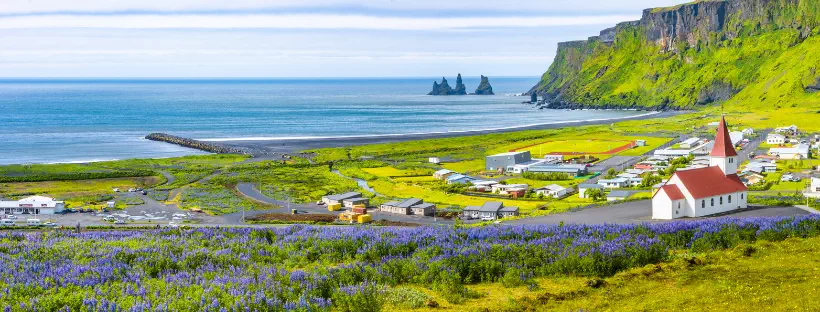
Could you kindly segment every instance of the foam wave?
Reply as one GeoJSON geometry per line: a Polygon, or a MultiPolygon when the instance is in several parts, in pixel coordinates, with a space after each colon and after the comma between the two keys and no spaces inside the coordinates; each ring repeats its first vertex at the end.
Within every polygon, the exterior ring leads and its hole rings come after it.
{"type": "Polygon", "coordinates": [[[424,132],[414,133],[392,134],[357,135],[341,136],[305,136],[283,137],[247,137],[225,138],[212,138],[196,139],[201,141],[216,142],[245,141],[277,141],[300,140],[340,139],[353,138],[371,138],[394,137],[429,135],[450,134],[457,134],[487,132],[521,129],[539,126],[550,125],[555,125],[586,122],[592,122],[615,121],[634,118],[643,117],[659,114],[661,112],[649,112],[647,113],[623,117],[604,118],[580,120],[571,120],[532,124],[503,127],[472,130],[443,131],[437,132],[424,132]]]}

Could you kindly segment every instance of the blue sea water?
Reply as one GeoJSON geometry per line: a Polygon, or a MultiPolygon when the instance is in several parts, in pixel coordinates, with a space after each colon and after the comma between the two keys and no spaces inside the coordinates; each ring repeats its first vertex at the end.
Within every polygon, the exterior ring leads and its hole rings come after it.
{"type": "MultiPolygon", "coordinates": [[[[622,117],[639,113],[624,111],[584,111],[540,110],[520,103],[527,98],[507,95],[524,92],[538,81],[538,77],[490,77],[496,96],[454,96],[442,97],[426,96],[435,78],[337,79],[24,79],[0,79],[0,164],[68,162],[82,162],[114,159],[168,157],[197,154],[202,152],[167,144],[142,139],[147,133],[160,132],[199,139],[280,138],[422,133],[487,129],[575,120],[622,117]]],[[[474,90],[479,81],[478,77],[464,77],[468,90],[474,90]]],[[[455,78],[448,80],[455,86],[455,78]]]]}

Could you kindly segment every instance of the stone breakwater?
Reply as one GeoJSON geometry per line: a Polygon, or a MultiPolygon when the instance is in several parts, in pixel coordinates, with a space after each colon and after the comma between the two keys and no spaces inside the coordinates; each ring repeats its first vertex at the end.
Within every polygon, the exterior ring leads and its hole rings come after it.
{"type": "Polygon", "coordinates": [[[248,151],[243,149],[228,147],[220,145],[172,135],[161,133],[151,133],[145,137],[145,139],[169,143],[213,153],[222,154],[252,154],[248,151]]]}

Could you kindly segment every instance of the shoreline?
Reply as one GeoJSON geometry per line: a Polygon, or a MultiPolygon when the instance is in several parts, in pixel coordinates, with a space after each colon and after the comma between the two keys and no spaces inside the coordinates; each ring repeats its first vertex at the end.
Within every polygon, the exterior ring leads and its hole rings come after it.
{"type": "Polygon", "coordinates": [[[446,138],[534,130],[538,130],[603,124],[613,122],[659,118],[664,118],[687,113],[690,111],[660,111],[624,117],[604,118],[585,120],[560,121],[548,123],[486,129],[422,133],[371,135],[320,137],[261,137],[213,139],[199,139],[199,141],[210,142],[232,148],[248,150],[255,156],[273,153],[294,153],[312,149],[401,142],[429,139],[446,138]]]}

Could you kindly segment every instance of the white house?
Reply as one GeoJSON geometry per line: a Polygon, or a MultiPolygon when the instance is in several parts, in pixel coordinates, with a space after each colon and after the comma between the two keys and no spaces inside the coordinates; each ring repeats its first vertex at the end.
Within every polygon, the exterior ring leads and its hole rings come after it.
{"type": "Polygon", "coordinates": [[[799,144],[793,147],[777,148],[771,148],[767,154],[771,156],[774,156],[778,159],[808,159],[810,150],[808,145],[804,144],[799,144]]]}
{"type": "Polygon", "coordinates": [[[631,194],[630,192],[626,191],[612,191],[606,195],[607,199],[607,201],[613,201],[624,200],[628,198],[631,194]]]}
{"type": "Polygon", "coordinates": [[[754,134],[755,133],[753,129],[751,128],[746,128],[744,129],[743,129],[742,133],[745,135],[750,136],[754,134]]]}
{"type": "Polygon", "coordinates": [[[438,164],[441,162],[440,159],[441,158],[435,157],[429,157],[428,161],[429,163],[438,164]]]}
{"type": "Polygon", "coordinates": [[[804,194],[804,196],[809,197],[816,198],[820,198],[820,178],[811,178],[811,183],[809,189],[804,194]]]}
{"type": "Polygon", "coordinates": [[[603,190],[604,187],[600,185],[596,184],[580,184],[578,187],[579,198],[587,198],[586,191],[590,189],[596,189],[603,190]]]}
{"type": "Polygon", "coordinates": [[[521,190],[525,191],[530,187],[526,184],[507,184],[509,185],[501,184],[495,184],[491,186],[491,191],[494,193],[505,195],[509,194],[509,192],[516,191],[521,191],[521,190]]]}
{"type": "Polygon", "coordinates": [[[772,134],[767,135],[766,143],[770,145],[780,145],[785,144],[787,138],[783,135],[775,133],[770,133],[772,134]]]}
{"type": "Polygon", "coordinates": [[[492,190],[492,186],[498,184],[498,182],[497,181],[487,180],[480,180],[476,181],[472,181],[473,185],[471,189],[482,192],[489,192],[492,190]]]}
{"type": "Polygon", "coordinates": [[[679,144],[681,148],[689,149],[697,145],[700,141],[700,139],[698,138],[690,138],[686,140],[685,140],[679,144]]]}
{"type": "Polygon", "coordinates": [[[65,206],[64,201],[56,201],[52,198],[41,196],[31,196],[15,201],[0,201],[0,212],[7,215],[20,214],[55,214],[64,212],[65,206]]]}
{"type": "Polygon", "coordinates": [[[447,184],[460,184],[473,183],[471,182],[478,180],[476,179],[465,175],[459,174],[452,174],[446,178],[447,184]]]}
{"type": "Polygon", "coordinates": [[[559,185],[555,184],[549,185],[534,189],[537,194],[555,198],[559,198],[562,197],[568,193],[569,189],[559,185]]]}
{"type": "Polygon", "coordinates": [[[776,134],[777,133],[796,134],[797,134],[798,130],[798,127],[795,125],[790,125],[792,126],[784,127],[779,127],[775,129],[776,134]]]}
{"type": "Polygon", "coordinates": [[[451,175],[456,174],[456,173],[457,172],[446,169],[441,169],[439,170],[434,172],[433,176],[435,179],[442,180],[446,179],[447,177],[451,175]]]}
{"type": "Polygon", "coordinates": [[[711,166],[705,168],[677,171],[655,194],[652,198],[652,219],[674,219],[684,217],[699,217],[726,212],[747,207],[747,189],[740,179],[737,174],[738,156],[730,139],[725,120],[722,118],[717,131],[717,137],[711,153],[711,166]]]}

